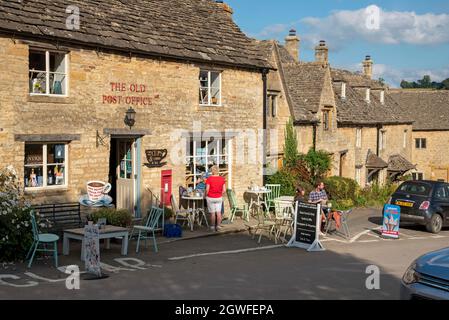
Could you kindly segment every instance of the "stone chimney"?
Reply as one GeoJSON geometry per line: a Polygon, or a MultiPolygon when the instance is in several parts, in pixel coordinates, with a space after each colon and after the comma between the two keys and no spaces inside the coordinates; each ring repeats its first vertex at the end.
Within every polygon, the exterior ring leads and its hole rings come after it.
{"type": "Polygon", "coordinates": [[[373,73],[373,62],[371,58],[372,57],[368,55],[365,58],[364,62],[363,60],[363,72],[366,77],[370,79],[372,79],[373,73]]]}
{"type": "Polygon", "coordinates": [[[319,41],[319,45],[315,47],[315,58],[316,62],[320,62],[324,64],[327,64],[328,62],[328,52],[329,50],[324,40],[319,41]]]}
{"type": "Polygon", "coordinates": [[[295,60],[295,61],[299,62],[299,57],[300,41],[299,37],[298,37],[295,29],[290,29],[289,34],[285,39],[285,46],[287,50],[290,54],[295,60]]]}
{"type": "Polygon", "coordinates": [[[224,0],[216,0],[216,3],[223,8],[223,9],[228,15],[228,16],[232,18],[232,16],[234,12],[232,8],[227,4],[222,1],[224,0]]]}

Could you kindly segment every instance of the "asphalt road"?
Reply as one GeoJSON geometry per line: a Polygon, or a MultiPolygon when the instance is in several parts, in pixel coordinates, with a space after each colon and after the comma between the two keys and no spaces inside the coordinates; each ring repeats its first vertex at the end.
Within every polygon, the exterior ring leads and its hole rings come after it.
{"type": "MultiPolygon", "coordinates": [[[[274,246],[272,241],[264,238],[260,245],[246,233],[233,234],[161,244],[159,253],[154,253],[150,247],[139,254],[130,253],[127,260],[117,260],[120,244],[113,245],[111,250],[101,255],[110,278],[93,281],[81,281],[79,290],[67,290],[65,286],[66,275],[51,266],[52,260],[39,260],[30,271],[22,265],[9,265],[0,270],[0,299],[184,299],[202,300],[207,299],[230,299],[234,300],[257,299],[314,299],[398,299],[401,276],[413,260],[424,253],[449,246],[449,230],[444,230],[439,236],[431,235],[419,227],[406,227],[401,229],[401,240],[382,240],[378,234],[379,212],[375,210],[360,210],[350,217],[351,238],[349,242],[336,234],[323,240],[326,252],[309,253],[301,249],[274,246]],[[368,275],[365,270],[373,264],[380,269],[380,290],[367,290],[365,283],[368,275]]],[[[78,264],[79,252],[75,249],[69,258],[61,257],[61,265],[78,264]]],[[[131,243],[130,249],[134,249],[135,243],[131,243]]]]}

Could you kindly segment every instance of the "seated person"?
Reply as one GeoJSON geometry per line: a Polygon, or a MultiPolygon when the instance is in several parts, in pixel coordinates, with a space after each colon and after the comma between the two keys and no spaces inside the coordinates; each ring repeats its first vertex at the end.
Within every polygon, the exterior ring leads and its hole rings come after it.
{"type": "Polygon", "coordinates": [[[307,202],[305,196],[305,189],[300,186],[299,185],[296,189],[296,193],[294,198],[294,202],[303,202],[303,203],[307,202]]]}
{"type": "MultiPolygon", "coordinates": [[[[319,181],[316,185],[316,189],[310,193],[309,198],[309,203],[317,204],[321,204],[321,206],[323,206],[327,205],[328,198],[327,194],[325,190],[325,186],[323,182],[319,181]]],[[[322,222],[321,225],[321,229],[324,230],[324,226],[326,221],[326,217],[324,213],[325,209],[329,215],[329,208],[327,208],[323,209],[323,207],[322,208],[322,214],[321,218],[322,222]]]]}

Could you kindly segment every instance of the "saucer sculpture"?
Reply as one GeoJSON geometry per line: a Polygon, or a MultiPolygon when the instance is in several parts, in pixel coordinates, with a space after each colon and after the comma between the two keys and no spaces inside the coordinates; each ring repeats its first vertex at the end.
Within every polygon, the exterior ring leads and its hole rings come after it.
{"type": "Polygon", "coordinates": [[[81,205],[89,207],[111,207],[114,205],[112,204],[113,200],[112,197],[106,195],[101,199],[97,201],[94,201],[90,200],[88,195],[87,194],[80,197],[79,201],[81,205]]]}

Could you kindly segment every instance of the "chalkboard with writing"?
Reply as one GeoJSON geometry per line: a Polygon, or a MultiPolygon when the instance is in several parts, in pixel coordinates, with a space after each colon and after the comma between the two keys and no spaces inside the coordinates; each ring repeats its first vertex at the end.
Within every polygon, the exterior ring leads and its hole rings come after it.
{"type": "Polygon", "coordinates": [[[320,205],[307,203],[297,202],[296,204],[294,233],[290,241],[287,245],[289,247],[297,247],[306,249],[309,251],[321,251],[325,250],[319,240],[320,224],[321,208],[320,205]]]}

